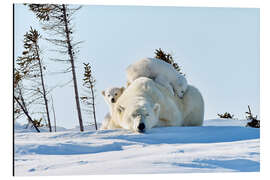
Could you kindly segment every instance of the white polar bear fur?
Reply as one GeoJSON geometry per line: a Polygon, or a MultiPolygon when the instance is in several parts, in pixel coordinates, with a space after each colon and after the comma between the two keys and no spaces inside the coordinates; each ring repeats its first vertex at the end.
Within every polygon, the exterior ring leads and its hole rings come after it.
{"type": "Polygon", "coordinates": [[[112,117],[110,113],[107,113],[106,116],[105,115],[103,122],[102,120],[102,124],[100,128],[102,130],[111,129],[115,129],[117,127],[111,119],[112,119],[112,117]]]}
{"type": "Polygon", "coordinates": [[[176,71],[172,65],[161,60],[153,58],[145,58],[138,61],[133,64],[128,66],[126,70],[127,74],[127,83],[128,85],[132,83],[135,80],[140,77],[146,77],[150,78],[154,80],[158,83],[164,86],[169,89],[169,92],[173,95],[177,94],[176,95],[180,98],[182,98],[188,86],[187,79],[183,75],[176,71]]]}
{"type": "Polygon", "coordinates": [[[113,106],[117,100],[122,94],[125,88],[123,87],[119,88],[117,87],[113,87],[102,91],[102,94],[106,103],[108,104],[110,111],[111,114],[113,106]]]}
{"type": "Polygon", "coordinates": [[[134,131],[138,131],[138,125],[142,122],[146,125],[145,130],[150,129],[154,127],[165,126],[198,126],[202,125],[204,117],[204,102],[201,94],[198,89],[194,87],[189,85],[185,94],[182,100],[170,94],[167,88],[164,87],[155,82],[151,79],[144,77],[142,77],[135,80],[124,92],[120,97],[113,108],[111,120],[112,128],[120,128],[129,129],[134,131]]]}
{"type": "Polygon", "coordinates": [[[111,129],[113,126],[111,120],[110,122],[113,107],[118,98],[120,97],[125,89],[124,87],[119,88],[117,87],[113,87],[102,91],[102,94],[106,103],[108,104],[109,108],[109,113],[105,114],[107,115],[105,116],[101,126],[101,129],[111,129]]]}

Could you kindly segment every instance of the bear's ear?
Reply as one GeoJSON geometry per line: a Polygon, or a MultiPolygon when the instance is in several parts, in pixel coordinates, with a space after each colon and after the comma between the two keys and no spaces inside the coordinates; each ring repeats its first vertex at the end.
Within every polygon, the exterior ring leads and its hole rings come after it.
{"type": "Polygon", "coordinates": [[[153,109],[155,114],[158,116],[159,116],[160,109],[160,105],[156,103],[157,104],[155,104],[153,109]]]}
{"type": "Polygon", "coordinates": [[[125,108],[119,105],[117,108],[117,110],[120,114],[121,113],[125,110],[125,108]]]}
{"type": "Polygon", "coordinates": [[[121,93],[124,93],[122,92],[126,89],[123,87],[120,88],[121,93]]]}
{"type": "Polygon", "coordinates": [[[102,94],[104,97],[105,95],[105,91],[103,89],[102,94]]]}

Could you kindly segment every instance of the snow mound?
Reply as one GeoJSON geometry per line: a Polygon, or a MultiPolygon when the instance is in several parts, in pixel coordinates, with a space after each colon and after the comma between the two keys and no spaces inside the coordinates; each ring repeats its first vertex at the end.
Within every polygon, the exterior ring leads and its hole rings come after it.
{"type": "MultiPolygon", "coordinates": [[[[17,122],[15,122],[14,125],[14,132],[17,133],[26,133],[37,132],[35,128],[30,125],[25,124],[21,124],[17,122]]],[[[39,128],[40,132],[49,132],[49,131],[48,127],[39,127],[38,130],[39,128]]],[[[57,126],[56,127],[57,131],[66,131],[67,129],[63,127],[57,126]]],[[[52,127],[52,131],[54,131],[54,127],[52,127]]]]}
{"type": "Polygon", "coordinates": [[[215,119],[216,120],[206,120],[203,127],[172,127],[154,128],[144,133],[136,133],[121,129],[117,130],[109,130],[97,131],[91,130],[83,132],[79,132],[74,130],[52,133],[15,133],[15,175],[67,175],[100,174],[169,173],[214,172],[242,172],[259,171],[260,167],[259,152],[260,133],[259,129],[243,127],[248,121],[215,119]]]}

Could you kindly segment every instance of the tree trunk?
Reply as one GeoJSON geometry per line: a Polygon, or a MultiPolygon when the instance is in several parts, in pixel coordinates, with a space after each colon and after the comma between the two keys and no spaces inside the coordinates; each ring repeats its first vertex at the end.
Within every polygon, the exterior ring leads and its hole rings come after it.
{"type": "MultiPolygon", "coordinates": [[[[21,88],[18,83],[17,87],[18,85],[19,95],[20,97],[22,102],[22,106],[23,106],[26,112],[27,114],[28,112],[28,108],[27,110],[26,104],[23,97],[22,93],[21,88]]],[[[26,125],[26,130],[31,122],[29,119],[30,118],[27,118],[28,122],[27,127],[26,125]]]]}
{"type": "Polygon", "coordinates": [[[50,119],[48,107],[48,102],[46,96],[45,83],[44,85],[43,72],[42,67],[41,60],[39,56],[39,51],[38,46],[35,42],[37,57],[38,57],[38,61],[40,70],[41,80],[43,93],[41,94],[43,94],[43,98],[45,103],[46,111],[47,119],[50,133],[51,132],[52,132],[51,124],[50,119]]]}
{"type": "Polygon", "coordinates": [[[17,97],[14,96],[14,98],[19,105],[23,111],[24,113],[31,122],[35,128],[37,132],[41,132],[40,131],[33,122],[33,121],[29,114],[28,115],[28,111],[27,113],[23,106],[19,101],[17,97]]]}
{"type": "Polygon", "coordinates": [[[95,125],[96,131],[98,129],[97,126],[96,117],[95,106],[95,102],[93,89],[93,85],[91,85],[90,90],[91,88],[92,100],[93,102],[92,103],[93,113],[95,125]]]}
{"type": "Polygon", "coordinates": [[[56,133],[56,117],[54,108],[53,99],[51,95],[52,102],[52,106],[54,117],[54,127],[56,133]]]}
{"type": "Polygon", "coordinates": [[[77,108],[79,123],[80,127],[80,131],[84,131],[83,123],[81,113],[81,111],[79,99],[79,95],[77,85],[76,73],[75,71],[74,58],[72,48],[70,37],[70,33],[67,20],[66,7],[66,5],[64,4],[62,4],[63,10],[63,18],[65,26],[65,31],[66,37],[68,48],[68,52],[70,59],[72,72],[73,78],[74,89],[75,95],[76,104],[77,108]]]}

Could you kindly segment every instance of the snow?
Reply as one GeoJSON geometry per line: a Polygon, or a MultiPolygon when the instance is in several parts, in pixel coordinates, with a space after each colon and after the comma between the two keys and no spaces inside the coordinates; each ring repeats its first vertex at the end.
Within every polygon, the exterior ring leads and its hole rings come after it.
{"type": "MultiPolygon", "coordinates": [[[[23,124],[23,125],[17,122],[15,122],[14,125],[14,129],[16,133],[22,133],[33,132],[37,132],[34,127],[31,127],[31,125],[23,124]]],[[[79,126],[75,126],[77,127],[71,129],[67,129],[63,127],[59,126],[56,126],[56,130],[59,131],[68,131],[66,130],[73,131],[80,131],[80,127],[79,126]]],[[[93,125],[84,125],[84,130],[87,131],[91,130],[95,130],[95,126],[93,125]]],[[[49,132],[49,129],[45,126],[41,127],[39,127],[37,128],[41,131],[39,132],[49,132]]],[[[97,124],[98,129],[101,125],[101,123],[97,123],[97,124]]],[[[55,127],[53,125],[52,129],[53,133],[55,129],[54,129],[55,127]]]]}
{"type": "MultiPolygon", "coordinates": [[[[213,119],[215,120],[206,120],[203,127],[172,127],[154,128],[144,133],[136,133],[121,129],[115,130],[87,130],[84,132],[79,132],[77,128],[54,133],[43,132],[41,133],[31,132],[15,131],[15,176],[21,176],[44,175],[76,175],[99,174],[137,174],[184,173],[219,172],[252,172],[260,170],[260,129],[245,127],[247,121],[241,120],[213,119]]],[[[15,128],[20,127],[15,124],[15,128]]]]}

